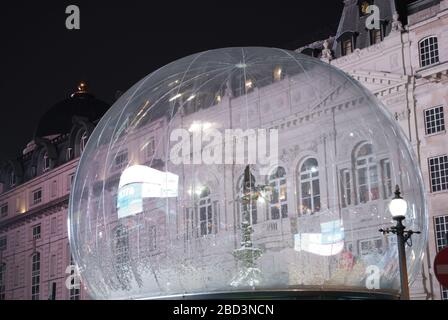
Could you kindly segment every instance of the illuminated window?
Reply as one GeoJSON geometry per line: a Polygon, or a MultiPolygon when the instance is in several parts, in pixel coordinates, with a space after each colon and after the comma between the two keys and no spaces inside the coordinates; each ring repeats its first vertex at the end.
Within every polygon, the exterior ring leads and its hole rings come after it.
{"type": "Polygon", "coordinates": [[[366,143],[360,146],[356,152],[355,165],[355,169],[357,177],[357,197],[358,203],[364,203],[375,200],[379,199],[378,174],[378,169],[373,153],[373,149],[372,144],[366,143]]]}
{"type": "Polygon", "coordinates": [[[217,229],[217,216],[213,209],[213,207],[210,195],[210,191],[207,187],[202,190],[200,195],[198,204],[199,216],[199,221],[200,235],[205,236],[211,234],[216,233],[217,229]]]}
{"type": "Polygon", "coordinates": [[[383,39],[382,29],[372,29],[370,32],[371,45],[380,43],[383,39]]]}
{"type": "Polygon", "coordinates": [[[274,75],[274,81],[278,81],[282,79],[282,76],[283,74],[281,66],[277,66],[276,68],[275,66],[273,77],[274,75]]]}
{"type": "Polygon", "coordinates": [[[153,155],[154,157],[155,149],[155,140],[152,136],[146,146],[146,157],[152,159],[153,155]]]}
{"type": "Polygon", "coordinates": [[[119,153],[118,153],[114,160],[114,165],[116,169],[121,168],[127,164],[128,160],[128,155],[127,151],[123,151],[119,153]]]}
{"type": "Polygon", "coordinates": [[[0,300],[5,300],[5,296],[6,278],[6,264],[4,263],[3,262],[0,266],[0,300]]]}
{"type": "Polygon", "coordinates": [[[431,183],[431,192],[436,192],[448,190],[448,155],[444,155],[442,156],[434,157],[428,159],[430,175],[431,183]]]}
{"type": "Polygon", "coordinates": [[[8,205],[7,203],[0,206],[0,217],[3,218],[7,216],[8,214],[8,205]]]}
{"type": "Polygon", "coordinates": [[[282,218],[286,218],[288,215],[287,198],[287,194],[286,173],[284,167],[278,167],[275,171],[269,178],[269,185],[271,188],[270,211],[269,209],[267,220],[273,220],[282,218]]]}
{"type": "Polygon", "coordinates": [[[342,43],[342,47],[343,55],[348,55],[352,53],[353,51],[353,43],[352,39],[347,39],[349,40],[344,40],[342,43]]]}
{"type": "Polygon", "coordinates": [[[79,300],[80,298],[80,289],[75,286],[75,276],[76,278],[73,257],[74,256],[70,255],[70,265],[74,267],[72,267],[70,273],[71,279],[71,285],[69,291],[69,299],[72,300],[79,300]]]}
{"type": "Polygon", "coordinates": [[[40,254],[41,253],[37,252],[32,255],[32,263],[31,284],[31,299],[34,300],[39,300],[40,292],[40,267],[41,269],[40,262],[40,254]]]}
{"type": "Polygon", "coordinates": [[[81,136],[80,139],[80,153],[82,153],[85,149],[88,139],[88,135],[86,131],[83,131],[81,136]]]}
{"type": "Polygon", "coordinates": [[[439,62],[439,54],[438,41],[437,37],[433,36],[424,39],[419,43],[420,57],[420,61],[421,67],[425,67],[439,62]]]}
{"type": "Polygon", "coordinates": [[[42,189],[38,189],[32,192],[32,198],[31,200],[33,205],[35,205],[41,202],[42,200],[42,189]]]}
{"type": "Polygon", "coordinates": [[[445,131],[444,113],[443,106],[439,106],[437,107],[428,109],[424,111],[425,113],[425,125],[426,133],[427,135],[434,134],[436,133],[445,131]]]}
{"type": "Polygon", "coordinates": [[[39,224],[35,226],[32,229],[32,238],[33,240],[37,240],[41,238],[41,225],[39,224]]]}
{"type": "Polygon", "coordinates": [[[12,170],[11,169],[9,178],[10,186],[10,187],[14,187],[16,184],[16,176],[14,170],[12,170]]]}
{"type": "Polygon", "coordinates": [[[352,200],[351,191],[352,193],[351,184],[351,179],[350,170],[346,169],[342,169],[340,174],[341,188],[341,197],[342,207],[346,207],[351,205],[351,198],[352,200]]]}
{"type": "Polygon", "coordinates": [[[318,161],[314,158],[308,158],[302,165],[300,169],[299,178],[299,184],[300,188],[299,192],[300,198],[299,204],[300,214],[311,214],[320,211],[321,205],[319,173],[318,161]]]}
{"type": "Polygon", "coordinates": [[[49,170],[50,170],[51,166],[51,160],[48,156],[48,154],[49,153],[45,152],[43,158],[43,171],[45,172],[49,170]]]}
{"type": "Polygon", "coordinates": [[[384,199],[387,199],[393,196],[393,186],[392,179],[391,164],[389,159],[385,159],[381,161],[382,178],[384,199]]]}
{"type": "MultiPolygon", "coordinates": [[[[245,195],[243,194],[244,188],[243,184],[244,182],[244,173],[239,179],[238,185],[239,201],[238,199],[239,205],[238,203],[239,216],[240,222],[247,221],[252,225],[257,223],[258,218],[257,213],[257,205],[256,200],[252,197],[248,200],[244,200],[241,198],[245,195]]],[[[250,178],[248,182],[248,188],[253,188],[256,182],[254,175],[250,174],[250,178]]],[[[237,226],[240,227],[240,225],[237,226]]]]}
{"type": "Polygon", "coordinates": [[[72,148],[67,148],[66,153],[66,160],[69,161],[71,160],[73,155],[72,148]]]}
{"type": "Polygon", "coordinates": [[[195,233],[194,224],[194,209],[192,208],[185,208],[185,239],[188,240],[192,238],[195,233]]]}
{"type": "Polygon", "coordinates": [[[359,251],[361,256],[378,254],[382,254],[382,251],[383,243],[381,238],[375,238],[371,239],[361,240],[359,243],[359,251]]]}

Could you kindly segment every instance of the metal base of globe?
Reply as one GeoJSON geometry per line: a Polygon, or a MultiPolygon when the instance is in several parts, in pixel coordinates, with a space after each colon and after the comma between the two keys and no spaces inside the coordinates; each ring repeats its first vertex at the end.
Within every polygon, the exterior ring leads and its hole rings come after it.
{"type": "Polygon", "coordinates": [[[181,295],[168,296],[156,298],[158,300],[399,300],[399,295],[397,291],[387,290],[350,290],[336,289],[332,290],[316,288],[296,288],[294,289],[272,290],[265,290],[261,289],[255,290],[228,291],[208,293],[181,295]]]}

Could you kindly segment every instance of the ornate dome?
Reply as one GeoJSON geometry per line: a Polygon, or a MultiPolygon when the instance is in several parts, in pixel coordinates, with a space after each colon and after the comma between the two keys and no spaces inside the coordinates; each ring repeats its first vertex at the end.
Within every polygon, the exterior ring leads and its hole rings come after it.
{"type": "Polygon", "coordinates": [[[85,117],[92,121],[98,120],[110,107],[109,103],[96,99],[92,94],[88,92],[86,84],[82,81],[78,86],[77,91],[70,95],[70,97],[56,104],[52,107],[43,115],[39,121],[34,137],[43,137],[58,134],[69,133],[72,126],[72,117],[75,116],[85,117]]]}

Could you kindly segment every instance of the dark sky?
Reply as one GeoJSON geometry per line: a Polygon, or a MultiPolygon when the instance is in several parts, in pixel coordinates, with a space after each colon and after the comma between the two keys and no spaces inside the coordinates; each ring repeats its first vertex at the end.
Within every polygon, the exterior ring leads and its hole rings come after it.
{"type": "Polygon", "coordinates": [[[187,55],[209,49],[232,46],[266,46],[292,49],[333,35],[336,31],[343,5],[343,0],[317,0],[309,1],[297,0],[288,2],[272,1],[220,1],[212,0],[201,2],[189,0],[92,1],[21,1],[2,2],[0,9],[0,160],[17,156],[32,137],[39,118],[47,109],[73,92],[78,82],[84,79],[89,85],[90,91],[100,99],[113,103],[116,90],[125,91],[141,78],[165,64],[187,55]],[[65,8],[71,4],[79,5],[81,15],[81,30],[67,30],[65,26],[65,8]]]}

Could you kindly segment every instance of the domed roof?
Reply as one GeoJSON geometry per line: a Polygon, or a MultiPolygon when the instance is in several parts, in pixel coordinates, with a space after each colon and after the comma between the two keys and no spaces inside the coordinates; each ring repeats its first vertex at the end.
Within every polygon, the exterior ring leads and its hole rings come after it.
{"type": "Polygon", "coordinates": [[[52,107],[43,115],[39,121],[34,137],[41,137],[70,132],[72,125],[72,120],[73,116],[85,117],[92,121],[97,120],[109,109],[110,105],[103,101],[96,99],[92,94],[87,91],[87,87],[85,83],[81,82],[78,87],[76,92],[70,95],[70,97],[56,104],[52,107]]]}

